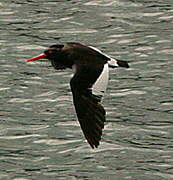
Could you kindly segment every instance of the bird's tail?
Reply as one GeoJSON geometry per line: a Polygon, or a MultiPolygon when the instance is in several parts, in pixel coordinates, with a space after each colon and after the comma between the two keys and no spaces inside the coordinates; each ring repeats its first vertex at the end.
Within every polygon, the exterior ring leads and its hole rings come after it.
{"type": "Polygon", "coordinates": [[[113,68],[122,67],[129,68],[129,64],[125,61],[111,58],[109,62],[108,60],[108,63],[109,67],[113,68]]]}

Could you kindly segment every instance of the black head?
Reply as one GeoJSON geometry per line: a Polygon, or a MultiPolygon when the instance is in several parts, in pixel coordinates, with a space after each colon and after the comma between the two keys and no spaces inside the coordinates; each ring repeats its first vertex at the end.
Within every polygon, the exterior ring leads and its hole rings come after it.
{"type": "Polygon", "coordinates": [[[63,50],[64,45],[60,44],[56,44],[49,47],[49,48],[39,55],[32,58],[25,60],[28,62],[34,61],[45,58],[46,59],[53,60],[57,60],[55,59],[59,58],[62,53],[62,48],[63,50]]]}
{"type": "Polygon", "coordinates": [[[60,44],[56,44],[51,46],[46,50],[45,49],[44,54],[48,55],[45,57],[50,60],[54,60],[58,58],[62,52],[62,50],[64,46],[65,45],[60,44]]]}

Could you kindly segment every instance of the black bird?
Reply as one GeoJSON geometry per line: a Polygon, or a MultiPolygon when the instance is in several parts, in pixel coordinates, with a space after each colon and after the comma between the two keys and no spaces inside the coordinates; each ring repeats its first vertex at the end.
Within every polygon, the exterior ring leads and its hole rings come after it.
{"type": "Polygon", "coordinates": [[[115,68],[116,67],[123,67],[128,68],[129,66],[127,62],[120,60],[113,59],[96,48],[91,46],[86,46],[79,43],[71,42],[61,44],[56,44],[51,46],[41,54],[26,61],[29,62],[44,58],[48,59],[51,63],[54,68],[58,70],[67,68],[74,69],[75,73],[70,82],[70,84],[73,96],[73,101],[78,119],[83,132],[85,137],[92,148],[97,148],[101,139],[102,133],[102,129],[104,128],[105,116],[105,111],[103,107],[100,103],[106,89],[108,81],[109,75],[109,67],[115,68]]]}

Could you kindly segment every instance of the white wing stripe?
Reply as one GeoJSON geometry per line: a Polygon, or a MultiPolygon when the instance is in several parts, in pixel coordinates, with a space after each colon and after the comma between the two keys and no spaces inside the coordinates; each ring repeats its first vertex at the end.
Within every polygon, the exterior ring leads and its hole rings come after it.
{"type": "Polygon", "coordinates": [[[110,59],[108,62],[109,65],[113,67],[117,67],[120,65],[117,64],[117,60],[112,58],[98,49],[92,46],[88,46],[91,48],[103,55],[110,59]]]}
{"type": "Polygon", "coordinates": [[[92,46],[87,46],[90,47],[92,49],[93,49],[103,55],[111,59],[111,57],[104,53],[100,50],[92,46]]]}
{"type": "Polygon", "coordinates": [[[92,87],[92,93],[95,95],[99,96],[103,96],[108,84],[109,74],[109,69],[108,64],[105,64],[102,72],[92,87]]]}

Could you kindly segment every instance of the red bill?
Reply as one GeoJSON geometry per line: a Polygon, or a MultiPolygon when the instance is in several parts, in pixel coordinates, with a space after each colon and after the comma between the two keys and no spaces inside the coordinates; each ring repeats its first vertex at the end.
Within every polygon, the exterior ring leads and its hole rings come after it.
{"type": "Polygon", "coordinates": [[[32,58],[25,60],[28,62],[30,62],[38,60],[44,58],[48,57],[47,56],[45,53],[41,53],[41,54],[32,58]]]}

